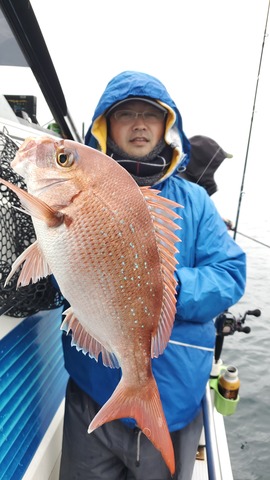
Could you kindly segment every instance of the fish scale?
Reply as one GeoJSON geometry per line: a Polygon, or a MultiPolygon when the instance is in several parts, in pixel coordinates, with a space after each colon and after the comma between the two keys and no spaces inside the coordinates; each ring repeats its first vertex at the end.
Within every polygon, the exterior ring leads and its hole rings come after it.
{"type": "Polygon", "coordinates": [[[23,207],[32,217],[37,239],[13,264],[8,280],[22,264],[17,286],[27,284],[53,272],[63,294],[71,305],[66,312],[61,328],[72,335],[72,346],[97,360],[100,354],[105,365],[112,368],[122,367],[122,378],[110,398],[93,419],[88,429],[89,433],[105,423],[119,418],[132,417],[144,433],[161,453],[171,473],[175,470],[174,452],[156,383],[151,370],[151,359],[163,353],[170,337],[176,310],[175,244],[180,239],[173,232],[180,227],[174,222],[180,216],[173,210],[181,206],[160,196],[158,192],[148,187],[139,187],[127,171],[109,157],[91,148],[69,140],[55,141],[47,137],[37,139],[29,138],[21,146],[12,165],[15,171],[23,176],[27,185],[28,193],[5,181],[0,180],[15,192],[20,199],[23,207]]]}

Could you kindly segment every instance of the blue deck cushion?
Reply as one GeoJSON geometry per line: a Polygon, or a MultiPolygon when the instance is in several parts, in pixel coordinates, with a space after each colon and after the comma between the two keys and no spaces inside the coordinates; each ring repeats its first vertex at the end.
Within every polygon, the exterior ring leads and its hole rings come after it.
{"type": "Polygon", "coordinates": [[[21,479],[26,471],[44,435],[64,397],[67,378],[67,373],[64,367],[60,328],[62,307],[54,310],[40,312],[28,317],[0,341],[0,480],[21,479]]]}

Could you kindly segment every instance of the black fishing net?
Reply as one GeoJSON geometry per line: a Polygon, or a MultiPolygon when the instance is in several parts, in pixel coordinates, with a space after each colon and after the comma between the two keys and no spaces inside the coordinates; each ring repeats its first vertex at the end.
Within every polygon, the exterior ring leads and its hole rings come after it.
{"type": "MultiPolygon", "coordinates": [[[[12,264],[21,253],[36,239],[31,217],[14,208],[21,206],[17,196],[7,187],[0,183],[0,315],[3,314],[15,317],[25,317],[38,311],[56,308],[63,304],[63,297],[51,282],[51,277],[44,278],[34,284],[18,288],[16,287],[20,269],[14,275],[8,284],[4,287],[5,281],[11,269],[12,264]]],[[[18,146],[5,134],[0,131],[0,177],[26,190],[26,186],[22,178],[13,171],[10,164],[16,153],[18,146]]]]}

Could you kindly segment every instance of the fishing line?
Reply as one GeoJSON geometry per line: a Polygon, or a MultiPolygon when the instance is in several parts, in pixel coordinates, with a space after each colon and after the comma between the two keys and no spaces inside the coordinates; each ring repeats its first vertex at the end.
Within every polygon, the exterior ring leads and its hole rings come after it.
{"type": "Polygon", "coordinates": [[[267,29],[269,13],[270,5],[270,0],[269,0],[264,31],[261,51],[258,71],[254,98],[249,132],[247,146],[244,166],[239,198],[238,205],[237,213],[234,230],[234,240],[236,237],[238,224],[239,220],[242,198],[244,191],[244,184],[247,165],[248,156],[251,137],[255,110],[257,95],[261,69],[263,54],[265,43],[265,38],[267,35],[267,29]]]}
{"type": "MultiPolygon", "coordinates": [[[[238,234],[257,243],[268,248],[270,248],[270,245],[264,243],[252,237],[238,231],[237,232],[238,234]]],[[[233,228],[230,230],[234,231],[234,228],[233,228]]]]}

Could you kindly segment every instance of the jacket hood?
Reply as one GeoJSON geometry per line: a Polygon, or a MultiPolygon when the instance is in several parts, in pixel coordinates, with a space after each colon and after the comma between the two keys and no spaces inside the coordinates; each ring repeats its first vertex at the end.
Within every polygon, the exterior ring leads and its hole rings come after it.
{"type": "Polygon", "coordinates": [[[125,71],[114,77],[108,84],[100,99],[93,116],[91,124],[85,136],[85,144],[93,148],[96,148],[106,153],[107,133],[107,128],[106,113],[112,106],[120,101],[130,98],[137,97],[149,99],[156,101],[168,111],[164,138],[166,143],[173,149],[172,166],[162,180],[171,175],[175,169],[185,169],[189,159],[190,144],[183,130],[181,114],[164,86],[157,78],[145,73],[133,71],[125,71]]]}

